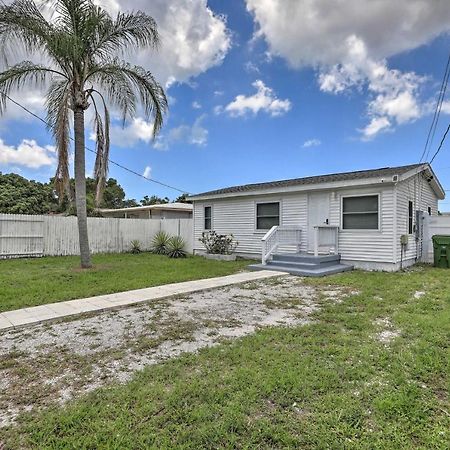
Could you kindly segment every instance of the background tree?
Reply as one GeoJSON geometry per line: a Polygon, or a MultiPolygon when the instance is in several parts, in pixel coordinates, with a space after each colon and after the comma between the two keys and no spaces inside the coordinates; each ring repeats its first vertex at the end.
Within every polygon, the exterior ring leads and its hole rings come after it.
{"type": "Polygon", "coordinates": [[[30,181],[17,174],[4,174],[0,173],[0,213],[19,214],[47,214],[58,211],[58,200],[51,185],[44,183],[40,183],[32,180],[30,181]]]}
{"type": "Polygon", "coordinates": [[[187,203],[191,204],[192,202],[192,201],[187,199],[188,195],[189,194],[183,193],[174,200],[174,202],[181,203],[187,203]]]}
{"type": "MultiPolygon", "coordinates": [[[[159,132],[167,106],[167,101],[163,90],[150,72],[139,66],[133,66],[120,58],[124,51],[130,52],[145,47],[157,48],[159,41],[156,23],[152,17],[140,11],[133,13],[120,13],[113,19],[106,11],[89,0],[48,0],[55,15],[48,21],[33,0],[14,0],[10,5],[0,5],[0,48],[6,61],[9,52],[39,55],[48,65],[25,60],[0,73],[0,90],[7,95],[15,88],[21,89],[27,82],[49,87],[46,96],[47,120],[55,140],[58,154],[58,164],[56,174],[56,186],[59,198],[69,191],[69,151],[71,122],[73,123],[74,137],[75,200],[77,213],[81,260],[81,267],[86,268],[91,266],[87,226],[85,163],[85,112],[92,104],[96,137],[95,177],[97,182],[96,201],[100,205],[108,171],[110,116],[107,106],[108,102],[121,112],[123,121],[134,116],[139,101],[147,119],[152,119],[154,137],[159,132]]],[[[0,95],[0,113],[5,109],[7,97],[0,95]]]]}
{"type": "Polygon", "coordinates": [[[146,195],[140,202],[142,206],[146,206],[158,204],[166,204],[170,202],[170,199],[167,197],[161,198],[155,195],[150,196],[150,197],[146,195]]]}

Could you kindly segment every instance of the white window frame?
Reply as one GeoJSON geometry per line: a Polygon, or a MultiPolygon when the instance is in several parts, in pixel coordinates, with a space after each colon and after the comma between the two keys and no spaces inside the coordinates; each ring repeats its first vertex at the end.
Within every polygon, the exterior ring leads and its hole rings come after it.
{"type": "Polygon", "coordinates": [[[268,233],[266,232],[270,230],[270,228],[266,229],[258,229],[257,226],[257,220],[258,218],[257,213],[257,209],[258,205],[263,204],[278,203],[279,205],[279,226],[283,225],[282,224],[282,203],[281,199],[277,198],[279,199],[269,199],[261,201],[255,201],[254,204],[254,232],[263,234],[268,233]]]}
{"type": "Polygon", "coordinates": [[[202,228],[205,232],[212,231],[213,231],[214,227],[213,220],[213,210],[214,212],[213,205],[211,204],[206,204],[204,205],[203,206],[203,221],[202,228]],[[210,229],[205,228],[206,217],[205,210],[205,209],[209,207],[211,211],[211,215],[210,222],[211,220],[211,225],[210,229]]]}
{"type": "Polygon", "coordinates": [[[341,195],[341,199],[340,204],[341,202],[340,227],[341,232],[366,232],[371,233],[375,232],[377,233],[381,232],[381,194],[378,192],[372,192],[374,193],[354,194],[347,195],[345,194],[341,195]],[[344,219],[343,221],[344,215],[343,206],[345,198],[364,197],[373,197],[377,195],[378,201],[378,225],[376,229],[354,229],[344,228],[344,219]]]}

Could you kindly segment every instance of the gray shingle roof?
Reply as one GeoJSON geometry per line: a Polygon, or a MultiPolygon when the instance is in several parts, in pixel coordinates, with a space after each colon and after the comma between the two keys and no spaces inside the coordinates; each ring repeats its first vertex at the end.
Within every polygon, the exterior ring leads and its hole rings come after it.
{"type": "Polygon", "coordinates": [[[349,172],[329,174],[316,176],[275,181],[242,185],[229,187],[205,192],[190,196],[194,200],[196,197],[211,196],[226,194],[249,192],[264,189],[287,187],[293,186],[310,185],[328,182],[345,181],[379,177],[390,177],[394,175],[401,175],[409,171],[424,165],[424,163],[395,167],[388,167],[376,169],[349,172]]]}

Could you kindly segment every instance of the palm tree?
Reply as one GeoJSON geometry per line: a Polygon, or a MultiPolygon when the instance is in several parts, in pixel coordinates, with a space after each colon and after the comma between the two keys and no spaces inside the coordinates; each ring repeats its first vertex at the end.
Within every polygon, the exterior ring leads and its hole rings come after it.
{"type": "Polygon", "coordinates": [[[69,194],[69,162],[71,122],[73,118],[75,190],[75,197],[78,225],[81,261],[82,268],[91,267],[87,225],[85,170],[85,112],[92,104],[96,139],[95,177],[97,182],[96,203],[100,203],[108,171],[110,116],[107,104],[119,111],[123,122],[135,115],[138,102],[142,105],[145,117],[154,121],[153,133],[155,137],[160,130],[167,107],[167,100],[163,90],[150,72],[139,66],[134,66],[121,59],[122,54],[146,47],[157,49],[159,42],[157,26],[153,18],[143,12],[119,13],[114,19],[102,8],[93,4],[92,0],[48,0],[40,3],[54,11],[51,21],[45,18],[42,9],[32,0],[15,0],[9,5],[0,4],[0,46],[6,65],[10,53],[24,51],[30,55],[39,55],[42,62],[23,61],[8,68],[0,74],[0,114],[5,110],[7,98],[12,89],[19,89],[28,83],[49,87],[46,96],[47,122],[55,140],[58,158],[55,181],[59,199],[69,194]]]}

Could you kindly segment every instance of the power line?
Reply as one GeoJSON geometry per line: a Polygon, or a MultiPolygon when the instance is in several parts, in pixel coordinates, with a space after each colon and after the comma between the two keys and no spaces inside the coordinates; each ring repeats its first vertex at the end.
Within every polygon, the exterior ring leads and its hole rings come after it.
{"type": "Polygon", "coordinates": [[[421,157],[419,163],[421,163],[425,156],[425,160],[428,158],[435,133],[441,110],[442,105],[445,95],[450,73],[450,52],[449,54],[443,79],[441,85],[441,86],[432,121],[428,132],[426,141],[424,149],[421,157]]]}
{"type": "MultiPolygon", "coordinates": [[[[183,193],[190,194],[190,192],[186,191],[162,182],[152,178],[149,178],[127,167],[108,158],[108,162],[122,169],[140,177],[150,182],[152,182],[167,188],[183,193]]],[[[12,98],[7,94],[1,91],[0,90],[0,94],[4,96],[8,99],[13,103],[37,119],[45,124],[46,126],[51,127],[47,121],[24,106],[12,98]]],[[[85,146],[84,149],[92,153],[97,154],[97,152],[89,147],[85,146]]],[[[74,141],[74,137],[70,136],[70,140],[74,141]]]]}
{"type": "Polygon", "coordinates": [[[446,138],[446,137],[450,130],[450,122],[442,138],[439,146],[437,150],[433,156],[430,162],[431,163],[432,163],[440,151],[446,138]]]}

